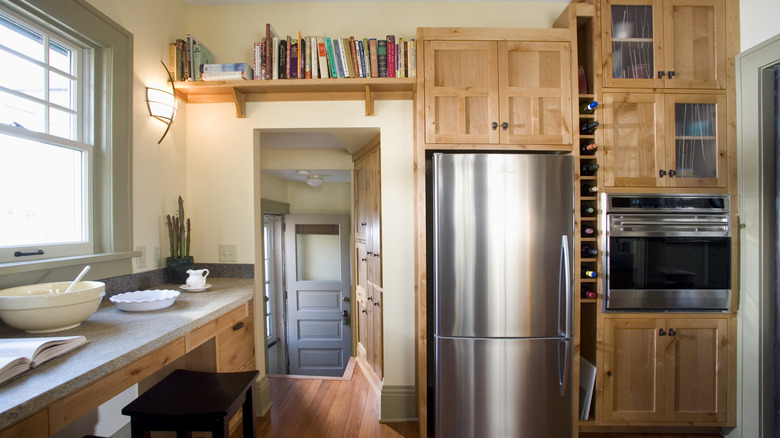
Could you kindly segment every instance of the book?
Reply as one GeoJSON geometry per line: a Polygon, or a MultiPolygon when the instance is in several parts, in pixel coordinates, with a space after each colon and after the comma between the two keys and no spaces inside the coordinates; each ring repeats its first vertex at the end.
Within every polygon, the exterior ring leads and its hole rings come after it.
{"type": "Polygon", "coordinates": [[[262,50],[261,50],[263,43],[262,41],[257,41],[253,43],[253,60],[254,70],[258,72],[258,76],[257,79],[261,79],[259,76],[261,71],[260,66],[264,65],[265,61],[262,57],[262,50]]]}
{"type": "Polygon", "coordinates": [[[337,62],[335,58],[335,53],[333,49],[332,40],[326,35],[324,35],[326,49],[327,53],[328,61],[330,68],[330,77],[334,78],[338,78],[337,62]]]}
{"type": "Polygon", "coordinates": [[[353,66],[351,52],[349,42],[349,38],[341,38],[340,41],[340,50],[342,62],[344,67],[344,71],[345,77],[351,78],[355,78],[354,64],[353,66]]]}
{"type": "Polygon", "coordinates": [[[361,73],[361,77],[364,78],[371,77],[367,70],[367,66],[365,60],[365,52],[364,45],[362,40],[358,40],[357,43],[358,57],[360,65],[361,73]]]}
{"type": "Polygon", "coordinates": [[[409,77],[416,77],[416,40],[412,38],[409,42],[409,77]]]}
{"type": "Polygon", "coordinates": [[[345,77],[342,63],[341,58],[339,46],[339,38],[332,38],[333,49],[334,63],[336,67],[337,75],[338,78],[342,78],[345,77]]]}
{"type": "Polygon", "coordinates": [[[292,79],[296,79],[299,78],[300,65],[299,64],[299,42],[297,38],[290,38],[290,42],[289,51],[290,54],[289,59],[289,69],[290,73],[288,77],[292,79]]]}
{"type": "MultiPolygon", "coordinates": [[[[266,45],[270,45],[274,42],[274,38],[278,38],[278,35],[273,27],[270,23],[266,23],[266,45]]],[[[272,50],[266,49],[265,55],[266,73],[266,79],[271,79],[272,65],[272,50]]]]}
{"type": "Polygon", "coordinates": [[[285,59],[286,57],[285,72],[285,78],[291,78],[291,53],[292,45],[291,47],[292,39],[290,36],[287,36],[286,41],[287,41],[286,48],[285,59]]]}
{"type": "Polygon", "coordinates": [[[378,77],[388,77],[387,42],[386,40],[377,40],[377,48],[378,70],[378,77]]]}
{"type": "Polygon", "coordinates": [[[212,72],[205,72],[200,75],[202,81],[216,81],[239,80],[251,80],[255,78],[251,70],[247,71],[234,71],[212,72]]]}
{"type": "Polygon", "coordinates": [[[318,55],[320,75],[321,78],[327,78],[331,77],[329,68],[328,63],[328,59],[327,50],[325,46],[325,37],[317,36],[316,38],[318,50],[318,55]]]}
{"type": "Polygon", "coordinates": [[[371,77],[375,78],[379,77],[378,58],[378,40],[373,38],[369,40],[370,63],[371,77]]]}
{"type": "Polygon", "coordinates": [[[387,35],[386,40],[386,52],[387,62],[386,60],[387,72],[386,77],[392,78],[396,77],[396,41],[394,35],[387,35]]]}
{"type": "Polygon", "coordinates": [[[354,77],[362,77],[362,72],[360,67],[357,48],[354,36],[350,36],[349,39],[350,57],[351,57],[354,73],[354,77]]]}
{"type": "Polygon", "coordinates": [[[190,55],[190,69],[191,75],[189,79],[193,81],[200,81],[200,66],[204,64],[216,62],[213,54],[200,40],[195,38],[191,34],[187,34],[187,39],[190,55]]]}
{"type": "Polygon", "coordinates": [[[397,63],[398,67],[396,77],[401,77],[399,78],[407,77],[406,72],[406,41],[402,38],[398,38],[398,49],[397,53],[398,57],[398,61],[397,63]]]}
{"type": "Polygon", "coordinates": [[[0,384],[4,383],[25,372],[38,366],[43,363],[66,353],[86,343],[86,338],[82,336],[22,338],[0,339],[0,384]]]}
{"type": "Polygon", "coordinates": [[[363,38],[363,44],[364,58],[365,66],[366,78],[371,78],[371,66],[369,46],[369,38],[363,38]]]}
{"type": "Polygon", "coordinates": [[[205,64],[201,66],[201,73],[227,72],[253,71],[253,68],[249,66],[245,63],[225,63],[223,64],[205,64]]]}
{"type": "Polygon", "coordinates": [[[280,44],[278,52],[279,53],[278,62],[278,79],[286,79],[287,61],[287,55],[286,57],[287,49],[287,39],[281,39],[279,44],[280,44]]]}
{"type": "Polygon", "coordinates": [[[310,65],[311,75],[307,77],[314,78],[319,78],[318,53],[318,47],[316,37],[310,36],[307,39],[307,54],[308,52],[307,60],[310,65]]]}
{"type": "Polygon", "coordinates": [[[271,54],[272,64],[271,79],[279,79],[279,48],[280,42],[278,37],[273,37],[272,41],[271,54]]]}

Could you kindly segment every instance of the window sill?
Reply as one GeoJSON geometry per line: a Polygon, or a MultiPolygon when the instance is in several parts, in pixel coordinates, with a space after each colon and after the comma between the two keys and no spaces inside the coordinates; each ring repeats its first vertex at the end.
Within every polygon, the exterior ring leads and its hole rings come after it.
{"type": "Polygon", "coordinates": [[[132,273],[132,258],[141,255],[136,250],[124,252],[86,255],[42,260],[35,260],[0,264],[0,288],[14,287],[20,285],[56,281],[66,281],[73,278],[82,270],[85,265],[90,265],[91,269],[88,277],[92,279],[103,279],[132,273]]]}

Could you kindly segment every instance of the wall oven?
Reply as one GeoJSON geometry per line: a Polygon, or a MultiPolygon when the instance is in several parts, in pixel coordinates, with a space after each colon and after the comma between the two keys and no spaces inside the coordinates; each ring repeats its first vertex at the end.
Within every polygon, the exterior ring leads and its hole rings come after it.
{"type": "Polygon", "coordinates": [[[603,243],[604,307],[606,311],[716,312],[729,312],[731,301],[731,215],[728,195],[632,194],[602,194],[606,214],[602,217],[605,236],[603,243]]]}

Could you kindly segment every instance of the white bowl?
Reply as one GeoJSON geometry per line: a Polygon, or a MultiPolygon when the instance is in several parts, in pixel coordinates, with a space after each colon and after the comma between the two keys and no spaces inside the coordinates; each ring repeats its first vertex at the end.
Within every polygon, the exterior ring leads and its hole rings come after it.
{"type": "Polygon", "coordinates": [[[142,291],[129,292],[115,295],[109,298],[120,310],[132,312],[158,310],[171,306],[175,300],[181,293],[174,290],[144,290],[142,291]]]}
{"type": "Polygon", "coordinates": [[[93,314],[99,306],[102,298],[105,294],[105,283],[96,281],[80,281],[69,294],[64,293],[72,282],[63,282],[45,283],[11,288],[0,290],[0,318],[9,326],[31,333],[43,333],[59,331],[74,328],[93,314]]]}

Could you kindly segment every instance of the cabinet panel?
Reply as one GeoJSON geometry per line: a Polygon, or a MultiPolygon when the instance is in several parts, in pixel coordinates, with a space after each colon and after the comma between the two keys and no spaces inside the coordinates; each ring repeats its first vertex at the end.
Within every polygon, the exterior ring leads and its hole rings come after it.
{"type": "Polygon", "coordinates": [[[663,69],[663,55],[661,43],[663,32],[663,21],[662,8],[656,6],[656,0],[605,0],[602,5],[602,28],[605,35],[603,41],[605,67],[604,78],[606,87],[643,87],[654,88],[663,86],[664,80],[655,73],[663,69]]]}
{"type": "Polygon", "coordinates": [[[253,314],[250,315],[221,332],[217,337],[218,372],[234,372],[239,371],[248,360],[254,356],[254,345],[253,314]]]}
{"type": "Polygon", "coordinates": [[[667,0],[664,4],[664,30],[665,64],[667,72],[666,88],[726,88],[725,35],[725,3],[721,0],[667,0]]]}
{"type": "Polygon", "coordinates": [[[604,93],[604,165],[605,185],[613,187],[629,187],[633,186],[654,187],[659,184],[659,170],[665,168],[665,156],[663,152],[664,130],[664,113],[663,96],[656,94],[616,93],[604,93]]]}
{"type": "Polygon", "coordinates": [[[498,42],[500,112],[501,120],[500,142],[504,144],[571,144],[571,86],[570,45],[566,43],[544,42],[498,42]]]}
{"type": "Polygon", "coordinates": [[[365,241],[368,223],[367,210],[367,172],[365,162],[366,161],[362,160],[355,163],[354,172],[354,195],[355,217],[354,221],[355,235],[355,239],[365,241]]]}
{"type": "Polygon", "coordinates": [[[660,348],[658,330],[664,327],[657,319],[629,319],[609,318],[605,320],[604,347],[604,421],[654,421],[662,418],[663,413],[661,409],[663,397],[662,386],[658,383],[663,381],[663,363],[657,360],[660,348]]]}
{"type": "Polygon", "coordinates": [[[425,68],[425,99],[426,141],[430,143],[498,143],[498,131],[494,129],[491,124],[498,121],[496,42],[453,41],[425,41],[424,46],[426,63],[425,68]]]}

